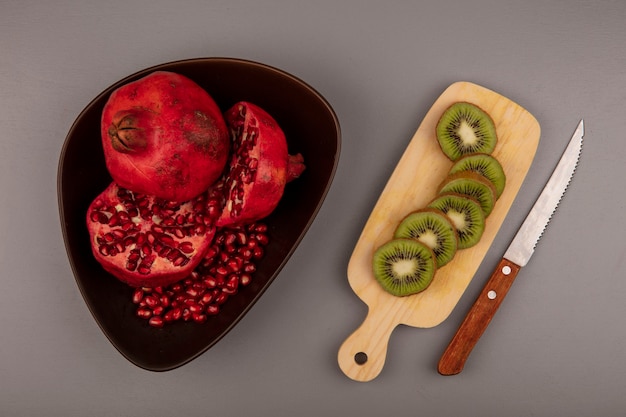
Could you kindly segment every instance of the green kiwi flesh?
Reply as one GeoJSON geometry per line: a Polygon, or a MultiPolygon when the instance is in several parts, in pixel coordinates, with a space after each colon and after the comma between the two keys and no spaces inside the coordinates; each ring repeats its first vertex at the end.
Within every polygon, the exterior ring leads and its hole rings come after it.
{"type": "Polygon", "coordinates": [[[438,192],[443,193],[451,192],[468,196],[479,202],[480,206],[484,213],[485,217],[489,216],[495,205],[496,199],[496,190],[493,184],[483,176],[470,171],[463,171],[448,176],[440,185],[438,192]]]}
{"type": "Polygon", "coordinates": [[[455,161],[465,155],[475,153],[491,153],[495,148],[497,141],[497,136],[494,122],[488,114],[476,105],[465,102],[458,102],[453,104],[445,110],[438,122],[436,129],[436,136],[442,150],[447,157],[453,161],[455,161]]]}
{"type": "Polygon", "coordinates": [[[463,249],[471,247],[477,244],[482,236],[485,226],[485,216],[478,202],[469,197],[460,194],[450,193],[446,193],[440,195],[431,202],[428,206],[440,210],[448,216],[451,220],[456,229],[458,238],[458,248],[463,249]]]}
{"type": "Polygon", "coordinates": [[[488,179],[494,186],[496,190],[496,198],[499,198],[503,193],[506,183],[506,176],[501,164],[496,158],[491,155],[480,153],[467,155],[459,159],[452,167],[449,173],[454,174],[458,172],[469,171],[474,172],[488,179]]]}
{"type": "Polygon", "coordinates": [[[438,268],[442,267],[452,260],[457,250],[458,244],[458,239],[456,234],[456,230],[450,219],[441,211],[434,209],[425,208],[411,213],[402,220],[395,231],[394,238],[403,238],[416,239],[425,244],[434,252],[438,268]]]}
{"type": "Polygon", "coordinates": [[[429,286],[433,279],[437,268],[434,253],[429,247],[417,240],[411,239],[392,239],[378,248],[373,255],[373,271],[376,279],[384,290],[395,296],[405,296],[418,293],[424,290],[429,286]]]}

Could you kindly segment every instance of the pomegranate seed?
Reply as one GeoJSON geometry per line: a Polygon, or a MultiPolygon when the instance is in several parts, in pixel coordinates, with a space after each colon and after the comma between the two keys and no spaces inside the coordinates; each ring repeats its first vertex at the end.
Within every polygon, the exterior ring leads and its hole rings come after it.
{"type": "Polygon", "coordinates": [[[108,224],[109,222],[109,217],[105,214],[103,212],[97,211],[92,211],[90,215],[90,218],[92,222],[100,223],[101,224],[108,224]]]}
{"type": "Polygon", "coordinates": [[[136,314],[138,317],[146,319],[151,317],[152,316],[152,312],[150,309],[146,308],[139,308],[138,310],[137,308],[136,314]]]}
{"type": "Polygon", "coordinates": [[[224,277],[229,274],[230,271],[229,271],[228,267],[224,265],[221,265],[217,267],[216,272],[217,277],[219,280],[219,277],[224,277]]]}
{"type": "Polygon", "coordinates": [[[207,276],[203,281],[207,288],[216,288],[218,283],[216,278],[212,276],[207,276]]]}
{"type": "Polygon", "coordinates": [[[189,260],[186,256],[182,255],[181,256],[177,256],[173,261],[173,265],[178,266],[184,266],[189,260]]]}
{"type": "Polygon", "coordinates": [[[141,246],[141,252],[145,255],[151,255],[152,253],[152,246],[148,245],[149,244],[145,244],[141,246]]]}
{"type": "Polygon", "coordinates": [[[221,214],[221,210],[216,206],[209,206],[207,209],[207,214],[209,217],[209,218],[213,219],[217,218],[221,214]]]}
{"type": "Polygon", "coordinates": [[[176,320],[175,315],[175,310],[168,310],[163,316],[164,321],[168,323],[176,320]]]}
{"type": "Polygon", "coordinates": [[[237,233],[237,244],[241,246],[246,245],[247,241],[247,235],[243,232],[241,231],[237,233]]]}
{"type": "Polygon", "coordinates": [[[211,246],[207,252],[206,256],[205,254],[205,259],[211,259],[216,256],[219,252],[219,251],[215,246],[211,246]]]}
{"type": "Polygon", "coordinates": [[[115,229],[111,231],[111,235],[117,240],[124,238],[126,236],[126,232],[122,230],[118,229],[115,229]]]}
{"type": "Polygon", "coordinates": [[[160,328],[164,326],[164,321],[162,317],[158,316],[154,316],[150,318],[148,324],[154,327],[160,328]]]}
{"type": "Polygon", "coordinates": [[[205,314],[195,313],[193,314],[192,315],[192,320],[197,323],[203,323],[207,321],[207,317],[205,314]]]}
{"type": "Polygon", "coordinates": [[[120,223],[120,219],[118,213],[114,213],[108,220],[108,222],[109,226],[114,227],[119,225],[120,223]]]}
{"type": "Polygon", "coordinates": [[[137,270],[140,274],[145,275],[149,274],[151,269],[150,270],[150,266],[148,266],[142,263],[138,268],[137,270]]]}
{"type": "Polygon", "coordinates": [[[143,298],[144,293],[142,289],[138,288],[133,292],[132,301],[135,304],[139,304],[143,298]]]}
{"type": "Polygon", "coordinates": [[[225,244],[228,245],[233,245],[237,240],[237,236],[233,233],[228,233],[226,236],[225,240],[225,244]]]}
{"type": "Polygon", "coordinates": [[[258,260],[262,258],[264,254],[264,251],[262,247],[261,247],[258,246],[253,249],[253,258],[258,260]]]}
{"type": "Polygon", "coordinates": [[[135,263],[139,260],[141,259],[141,254],[139,250],[135,249],[132,249],[129,254],[128,261],[135,263]]]}
{"type": "Polygon", "coordinates": [[[158,298],[152,295],[149,295],[144,298],[147,306],[151,308],[154,308],[161,304],[158,298]]]}
{"type": "Polygon", "coordinates": [[[234,274],[230,275],[226,283],[225,288],[230,290],[232,291],[236,291],[239,283],[239,277],[240,276],[234,274]]]}
{"type": "Polygon", "coordinates": [[[206,314],[212,315],[216,315],[219,313],[220,309],[219,305],[215,304],[211,304],[206,307],[206,314]]]}
{"type": "Polygon", "coordinates": [[[202,297],[200,301],[201,303],[205,305],[209,304],[213,301],[214,297],[215,296],[211,293],[205,293],[202,297]]]}
{"type": "Polygon", "coordinates": [[[192,304],[188,306],[190,312],[196,314],[201,313],[203,310],[203,306],[198,304],[192,304]]]}
{"type": "Polygon", "coordinates": [[[246,273],[242,274],[241,273],[239,280],[240,285],[245,286],[249,285],[251,281],[251,275],[246,273]]]}
{"type": "Polygon", "coordinates": [[[241,259],[237,258],[231,258],[227,263],[228,266],[231,271],[236,272],[240,270],[241,268],[242,263],[241,259]]]}
{"type": "Polygon", "coordinates": [[[225,303],[228,298],[229,294],[226,293],[222,291],[215,297],[215,304],[220,305],[224,303],[225,303]]]}
{"type": "Polygon", "coordinates": [[[257,233],[255,237],[258,243],[264,246],[268,244],[269,242],[268,236],[266,234],[262,233],[257,233]]]}
{"type": "Polygon", "coordinates": [[[185,241],[186,242],[182,242],[179,246],[179,250],[184,253],[188,254],[193,253],[194,250],[193,245],[191,242],[185,241]]]}
{"type": "Polygon", "coordinates": [[[241,248],[238,252],[243,259],[245,260],[249,260],[253,255],[253,251],[250,249],[246,247],[247,248],[241,248]]]}

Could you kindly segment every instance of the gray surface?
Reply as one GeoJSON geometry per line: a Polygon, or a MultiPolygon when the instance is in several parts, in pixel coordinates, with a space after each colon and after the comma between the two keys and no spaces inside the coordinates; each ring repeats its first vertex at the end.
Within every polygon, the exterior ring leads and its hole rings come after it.
{"type": "Polygon", "coordinates": [[[624,211],[626,204],[621,183],[626,152],[624,116],[626,94],[625,1],[463,0],[369,2],[326,0],[304,2],[282,1],[0,1],[0,210],[2,285],[0,293],[0,413],[4,416],[103,416],[210,415],[225,416],[361,415],[578,416],[615,416],[626,412],[626,302],[624,211]],[[127,362],[103,336],[85,306],[72,276],[62,241],[56,198],[57,162],[64,138],[76,116],[101,90],[128,74],[160,62],[204,56],[230,56],[260,61],[291,72],[317,88],[333,105],[342,124],[343,144],[339,168],[330,193],[312,228],[276,281],[245,319],[214,348],[184,367],[163,374],[144,371],[127,362]],[[346,378],[335,363],[339,344],[364,320],[366,308],[351,291],[345,273],[347,261],[377,197],[428,108],[450,83],[461,80],[474,81],[515,100],[536,116],[543,130],[536,159],[515,203],[474,280],[449,318],[434,329],[397,328],[392,335],[385,369],[372,383],[357,383],[346,378]],[[442,378],[436,371],[436,362],[548,177],[581,116],[586,121],[586,142],[578,172],[543,240],[460,375],[442,378]]]}

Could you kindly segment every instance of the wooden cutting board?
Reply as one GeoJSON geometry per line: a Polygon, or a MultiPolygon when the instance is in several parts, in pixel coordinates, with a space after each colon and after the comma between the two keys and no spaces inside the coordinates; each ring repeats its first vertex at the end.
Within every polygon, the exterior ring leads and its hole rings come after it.
{"type": "Polygon", "coordinates": [[[423,328],[434,327],[447,318],[471,281],[491,245],[519,190],[534,158],[540,138],[540,127],[537,121],[528,111],[505,97],[478,85],[466,82],[457,82],[448,87],[429,110],[410,142],[382,192],[365,226],[349,261],[347,272],[349,283],[354,292],[370,308],[362,325],[344,341],[339,350],[338,361],[340,368],[349,378],[359,381],[371,381],[380,373],[384,365],[391,332],[400,324],[423,328]],[[492,154],[501,162],[507,178],[506,187],[487,220],[483,236],[477,246],[458,251],[452,261],[438,270],[431,285],[423,292],[405,297],[397,297],[385,292],[375,279],[372,272],[372,257],[375,250],[391,238],[400,220],[412,211],[426,206],[436,195],[436,188],[445,177],[453,164],[442,152],[436,139],[435,127],[445,108],[458,101],[466,101],[477,105],[490,114],[495,123],[499,142],[492,154]]]}

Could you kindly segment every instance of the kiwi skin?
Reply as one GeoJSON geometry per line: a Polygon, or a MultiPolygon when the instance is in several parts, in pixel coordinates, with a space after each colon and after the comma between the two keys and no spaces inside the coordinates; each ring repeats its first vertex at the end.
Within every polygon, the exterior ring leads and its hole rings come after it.
{"type": "Polygon", "coordinates": [[[445,180],[441,183],[438,189],[439,193],[451,192],[466,195],[478,201],[484,213],[485,217],[489,216],[495,205],[497,192],[494,185],[484,177],[474,172],[468,171],[461,171],[447,176],[445,180]]]}
{"type": "Polygon", "coordinates": [[[461,157],[450,169],[449,174],[453,174],[464,171],[471,171],[483,176],[489,180],[494,186],[496,190],[496,198],[499,198],[502,194],[506,185],[506,176],[503,167],[497,159],[491,155],[482,153],[475,153],[461,157]]]}
{"type": "Polygon", "coordinates": [[[437,267],[440,268],[451,261],[456,253],[458,248],[458,239],[455,227],[452,222],[442,211],[432,208],[425,208],[415,211],[407,215],[399,224],[394,234],[394,238],[405,238],[416,239],[427,245],[434,252],[437,263],[437,267]]]}
{"type": "Polygon", "coordinates": [[[455,161],[465,155],[473,153],[485,153],[490,154],[494,150],[497,143],[497,135],[495,125],[490,115],[475,104],[464,102],[455,102],[445,110],[439,120],[436,127],[436,137],[443,152],[450,160],[455,161]]]}
{"type": "Polygon", "coordinates": [[[485,218],[484,213],[477,201],[468,196],[456,193],[442,193],[429,203],[428,207],[432,207],[440,210],[450,217],[457,230],[458,240],[458,249],[465,249],[476,245],[480,240],[484,231],[485,225],[485,218]],[[469,220],[466,215],[462,222],[459,221],[460,214],[467,213],[471,215],[469,220]]]}
{"type": "Polygon", "coordinates": [[[434,252],[426,245],[416,239],[393,239],[380,246],[374,253],[372,265],[375,278],[385,291],[395,296],[402,297],[418,293],[426,289],[432,281],[437,269],[434,252]],[[398,261],[408,261],[408,264],[403,266],[415,268],[409,273],[399,274],[396,268],[404,265],[398,265],[398,261]],[[412,260],[415,264],[411,265],[412,260]]]}

